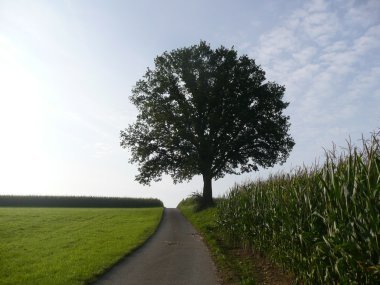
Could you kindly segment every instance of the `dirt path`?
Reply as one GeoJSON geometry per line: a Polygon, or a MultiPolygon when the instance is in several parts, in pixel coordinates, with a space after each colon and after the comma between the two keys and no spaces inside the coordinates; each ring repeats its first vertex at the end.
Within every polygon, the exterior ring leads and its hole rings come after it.
{"type": "Polygon", "coordinates": [[[94,284],[98,285],[109,284],[147,285],[152,284],[170,284],[183,285],[187,284],[208,285],[218,284],[219,282],[216,276],[216,269],[212,261],[207,248],[196,231],[177,209],[165,209],[163,219],[159,228],[154,236],[141,248],[113,268],[96,282],[94,284]]]}

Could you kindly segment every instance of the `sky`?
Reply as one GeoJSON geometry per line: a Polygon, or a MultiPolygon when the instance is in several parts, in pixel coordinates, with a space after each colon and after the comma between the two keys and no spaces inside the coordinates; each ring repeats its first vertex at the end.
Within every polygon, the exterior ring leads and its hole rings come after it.
{"type": "Polygon", "coordinates": [[[149,67],[153,67],[154,58],[164,52],[206,41],[214,48],[221,46],[234,47],[240,55],[247,54],[266,71],[267,80],[286,86],[285,101],[290,103],[286,111],[291,123],[290,132],[296,144],[285,164],[243,175],[229,175],[212,183],[214,196],[222,196],[235,184],[266,177],[270,173],[290,170],[303,165],[311,165],[316,161],[323,161],[324,149],[331,149],[333,141],[338,147],[344,147],[348,138],[354,143],[380,128],[380,0],[250,1],[173,1],[89,1],[38,1],[0,0],[0,194],[25,195],[66,195],[132,197],[152,197],[161,199],[167,207],[174,207],[191,193],[202,191],[202,177],[195,177],[188,183],[174,184],[169,176],[164,176],[162,180],[145,187],[136,182],[137,166],[129,163],[130,152],[120,147],[120,131],[135,121],[138,112],[129,100],[132,88],[149,67]]]}

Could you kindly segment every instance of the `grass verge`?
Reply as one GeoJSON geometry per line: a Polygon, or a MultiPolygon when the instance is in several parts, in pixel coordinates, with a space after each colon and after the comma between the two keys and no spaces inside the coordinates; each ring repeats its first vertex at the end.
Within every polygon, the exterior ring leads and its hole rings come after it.
{"type": "Polygon", "coordinates": [[[255,274],[252,268],[254,267],[252,259],[248,256],[240,249],[227,244],[222,238],[222,233],[217,229],[216,218],[217,211],[216,207],[210,208],[200,211],[196,211],[197,207],[197,204],[194,198],[189,198],[182,201],[178,206],[178,208],[182,213],[202,235],[208,246],[211,252],[213,259],[217,266],[221,279],[222,277],[223,284],[240,284],[245,285],[252,284],[256,284],[255,274]]]}
{"type": "Polygon", "coordinates": [[[0,284],[85,284],[93,281],[108,268],[144,242],[155,230],[160,221],[163,209],[159,208],[124,209],[42,208],[0,208],[0,284]]]}

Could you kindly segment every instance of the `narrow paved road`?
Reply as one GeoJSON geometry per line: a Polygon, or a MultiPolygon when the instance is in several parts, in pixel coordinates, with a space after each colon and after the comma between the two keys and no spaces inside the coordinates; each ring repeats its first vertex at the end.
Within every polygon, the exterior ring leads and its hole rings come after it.
{"type": "Polygon", "coordinates": [[[163,219],[159,228],[154,236],[141,248],[113,268],[93,284],[99,285],[108,284],[113,284],[117,285],[126,284],[131,285],[135,284],[142,285],[156,284],[175,285],[209,285],[218,284],[218,280],[216,274],[216,269],[212,261],[207,248],[196,231],[177,209],[165,209],[163,219]]]}

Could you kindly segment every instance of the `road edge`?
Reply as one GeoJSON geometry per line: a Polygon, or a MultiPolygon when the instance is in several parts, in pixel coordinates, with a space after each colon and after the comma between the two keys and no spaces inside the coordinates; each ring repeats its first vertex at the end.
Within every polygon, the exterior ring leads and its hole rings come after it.
{"type": "Polygon", "coordinates": [[[162,223],[163,219],[166,214],[167,207],[163,207],[162,215],[161,216],[160,220],[157,225],[157,226],[153,232],[145,241],[138,245],[129,252],[122,257],[117,261],[100,273],[93,276],[90,280],[84,282],[86,283],[83,284],[89,285],[93,285],[112,270],[115,267],[124,262],[142,248],[155,236],[159,229],[162,223]]]}

